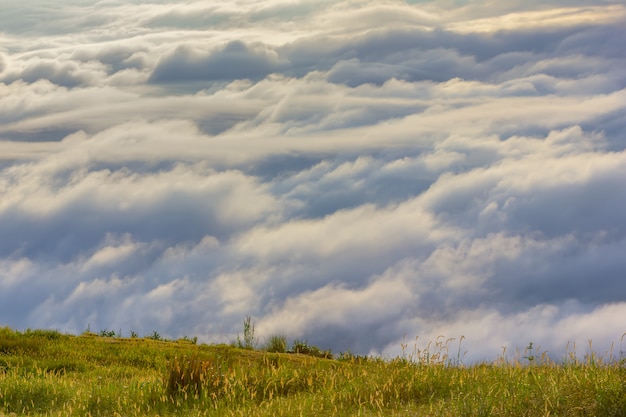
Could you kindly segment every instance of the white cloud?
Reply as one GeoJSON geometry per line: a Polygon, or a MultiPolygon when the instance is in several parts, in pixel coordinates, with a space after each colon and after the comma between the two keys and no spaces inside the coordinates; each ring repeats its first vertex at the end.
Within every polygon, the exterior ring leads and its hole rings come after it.
{"type": "Polygon", "coordinates": [[[580,305],[574,301],[568,301],[560,305],[538,305],[520,313],[510,315],[502,314],[495,310],[483,309],[465,312],[464,317],[448,322],[424,323],[415,324],[423,330],[415,341],[410,337],[394,340],[382,354],[386,356],[396,356],[402,353],[400,345],[406,342],[408,346],[404,353],[409,355],[428,350],[433,353],[440,351],[433,344],[441,336],[445,336],[440,341],[450,338],[455,339],[449,343],[448,357],[453,361],[460,360],[465,363],[476,361],[494,361],[500,358],[510,361],[528,362],[523,358],[531,353],[525,349],[532,341],[538,361],[544,353],[552,360],[558,363],[572,359],[570,354],[581,360],[593,350],[601,360],[614,360],[619,357],[619,341],[623,333],[623,326],[618,320],[626,311],[625,303],[609,304],[593,309],[580,305]]]}
{"type": "Polygon", "coordinates": [[[8,2],[0,18],[0,190],[0,314],[9,326],[52,327],[75,332],[105,328],[147,334],[155,330],[167,337],[196,334],[203,341],[233,341],[246,314],[252,316],[262,337],[276,332],[336,350],[350,349],[356,353],[399,353],[404,334],[422,341],[464,335],[471,359],[493,359],[504,345],[522,348],[531,340],[558,356],[568,341],[593,339],[601,350],[624,333],[619,320],[626,297],[622,283],[626,229],[623,219],[625,150],[626,58],[622,47],[624,7],[616,2],[472,2],[453,8],[448,1],[406,2],[186,2],[128,2],[8,2]]]}
{"type": "Polygon", "coordinates": [[[116,239],[112,236],[108,236],[106,240],[110,240],[107,245],[99,249],[88,258],[82,266],[83,271],[93,268],[97,268],[103,266],[108,266],[120,263],[132,256],[139,250],[141,250],[142,245],[132,242],[132,238],[127,234],[120,239],[116,239]]]}
{"type": "Polygon", "coordinates": [[[626,8],[622,5],[616,5],[557,8],[552,8],[544,10],[519,11],[483,18],[465,20],[461,23],[454,22],[448,25],[449,29],[462,33],[473,32],[493,32],[501,30],[529,30],[529,28],[541,28],[552,29],[556,27],[565,27],[584,24],[615,23],[623,19],[626,15],[626,8]]]}

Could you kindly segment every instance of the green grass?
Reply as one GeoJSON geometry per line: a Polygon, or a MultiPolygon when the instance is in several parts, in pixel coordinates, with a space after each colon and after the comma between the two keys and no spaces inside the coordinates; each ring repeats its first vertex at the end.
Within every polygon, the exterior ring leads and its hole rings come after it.
{"type": "Polygon", "coordinates": [[[410,359],[381,360],[344,354],[334,359],[291,353],[277,353],[244,349],[223,345],[196,345],[191,340],[167,341],[151,339],[110,337],[91,334],[72,336],[49,331],[17,331],[0,327],[0,415],[65,416],[365,416],[626,416],[626,368],[623,361],[605,361],[591,354],[582,362],[572,359],[560,364],[553,363],[544,357],[503,360],[469,366],[455,365],[447,358],[447,346],[438,343],[436,352],[418,352],[410,359]]]}

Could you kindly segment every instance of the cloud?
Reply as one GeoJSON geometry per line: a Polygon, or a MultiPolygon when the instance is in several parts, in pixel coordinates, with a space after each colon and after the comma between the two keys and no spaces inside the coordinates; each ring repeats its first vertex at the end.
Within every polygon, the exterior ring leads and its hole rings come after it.
{"type": "Polygon", "coordinates": [[[231,80],[245,78],[258,80],[279,69],[281,64],[276,52],[261,44],[247,45],[240,41],[231,41],[218,51],[211,51],[207,52],[190,48],[186,46],[179,46],[171,53],[160,59],[150,77],[151,82],[169,82],[185,80],[231,80]]]}
{"type": "Polygon", "coordinates": [[[59,159],[45,162],[38,170],[26,165],[6,172],[10,180],[3,183],[8,189],[0,209],[3,214],[0,228],[5,236],[19,234],[19,243],[15,240],[2,242],[0,253],[6,256],[49,257],[68,259],[81,252],[81,247],[90,248],[108,233],[127,233],[149,242],[159,238],[171,242],[201,239],[207,233],[220,237],[236,228],[240,222],[247,223],[270,211],[273,198],[264,194],[253,184],[247,183],[254,180],[234,171],[215,173],[203,166],[177,166],[147,175],[134,173],[125,168],[115,170],[103,169],[89,171],[64,167],[59,171],[59,159]],[[39,227],[27,227],[28,222],[34,222],[39,227]]]}
{"type": "Polygon", "coordinates": [[[204,342],[234,341],[247,314],[253,317],[260,341],[277,332],[337,351],[396,355],[416,337],[419,349],[441,336],[463,338],[464,361],[494,360],[506,345],[508,356],[532,341],[559,359],[574,341],[583,355],[588,338],[603,353],[625,333],[621,319],[626,298],[622,283],[626,229],[621,208],[625,206],[626,96],[625,56],[622,48],[624,7],[616,2],[472,2],[452,8],[448,2],[304,2],[228,3],[135,2],[10,3],[0,18],[0,206],[0,316],[9,326],[54,328],[77,333],[88,327],[149,334],[155,330],[165,337],[197,336],[204,342]]]}
{"type": "Polygon", "coordinates": [[[157,11],[146,23],[147,26],[157,28],[165,27],[166,28],[177,28],[185,30],[193,29],[197,30],[209,27],[221,26],[227,27],[228,22],[232,20],[236,12],[236,9],[221,8],[216,5],[209,6],[196,3],[197,4],[180,5],[157,11]]]}
{"type": "Polygon", "coordinates": [[[621,5],[590,6],[582,2],[580,6],[570,3],[565,7],[554,7],[544,10],[513,11],[498,15],[467,20],[462,23],[452,23],[448,28],[462,33],[522,30],[526,30],[530,27],[552,29],[560,27],[569,27],[573,25],[595,24],[599,23],[610,24],[617,22],[626,14],[626,9],[621,5]]]}
{"type": "Polygon", "coordinates": [[[140,70],[144,68],[148,65],[148,60],[147,53],[149,49],[146,45],[138,44],[122,44],[113,43],[103,45],[101,49],[86,48],[77,50],[72,53],[72,58],[82,62],[97,61],[107,66],[107,73],[111,74],[130,69],[135,69],[140,70]]]}
{"type": "MultiPolygon", "coordinates": [[[[94,71],[84,70],[72,62],[63,63],[56,60],[44,59],[34,59],[28,61],[22,70],[10,72],[3,77],[2,81],[9,84],[17,80],[21,80],[27,83],[33,83],[40,80],[47,80],[58,85],[66,87],[75,87],[79,85],[90,85],[96,81],[92,75],[94,71]]],[[[96,73],[100,69],[95,69],[96,73]]]]}
{"type": "Polygon", "coordinates": [[[456,335],[449,341],[447,354],[451,360],[466,363],[489,361],[499,358],[510,361],[518,360],[524,362],[525,348],[532,342],[535,350],[540,356],[546,353],[550,358],[558,363],[571,359],[570,354],[582,359],[584,355],[594,352],[600,357],[607,360],[619,358],[619,349],[615,344],[620,335],[607,330],[621,327],[615,320],[625,311],[625,303],[608,304],[594,309],[589,309],[573,301],[559,305],[540,305],[518,314],[502,314],[495,310],[483,309],[467,313],[462,318],[444,323],[423,323],[428,329],[415,339],[408,338],[400,339],[389,345],[382,355],[393,357],[402,354],[415,356],[421,352],[441,353],[432,343],[436,340],[444,342],[448,334],[456,335]],[[403,353],[398,345],[404,343],[408,346],[403,353]],[[474,335],[469,339],[463,336],[468,334],[474,335]]]}
{"type": "Polygon", "coordinates": [[[363,289],[350,289],[331,284],[313,291],[304,292],[293,298],[288,299],[282,307],[268,315],[259,331],[265,334],[274,334],[285,332],[296,337],[303,337],[308,332],[319,332],[321,336],[318,343],[337,346],[340,350],[356,349],[360,351],[369,351],[376,343],[376,333],[386,333],[385,328],[389,322],[398,319],[402,313],[414,300],[407,284],[401,280],[384,278],[373,281],[363,289]],[[370,337],[366,339],[362,338],[363,332],[370,333],[370,337]]]}

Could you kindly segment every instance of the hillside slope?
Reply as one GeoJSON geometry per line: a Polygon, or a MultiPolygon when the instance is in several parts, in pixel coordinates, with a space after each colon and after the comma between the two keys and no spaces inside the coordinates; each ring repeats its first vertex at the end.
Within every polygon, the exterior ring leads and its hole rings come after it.
{"type": "Polygon", "coordinates": [[[465,366],[453,366],[445,354],[445,345],[439,352],[405,359],[384,360],[343,355],[338,361],[298,354],[284,354],[240,349],[224,345],[197,345],[187,340],[163,341],[140,338],[103,337],[92,334],[73,336],[42,330],[20,332],[7,328],[0,328],[0,415],[65,416],[420,416],[626,416],[626,370],[622,361],[605,362],[591,354],[585,364],[573,360],[557,365],[541,358],[465,366]]]}

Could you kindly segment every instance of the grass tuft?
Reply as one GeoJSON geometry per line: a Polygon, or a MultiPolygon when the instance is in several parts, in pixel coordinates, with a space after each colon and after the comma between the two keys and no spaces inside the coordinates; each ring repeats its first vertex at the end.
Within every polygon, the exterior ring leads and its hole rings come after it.
{"type": "Polygon", "coordinates": [[[191,356],[174,357],[168,364],[167,369],[167,376],[165,380],[165,391],[167,395],[173,397],[182,395],[187,396],[199,397],[207,388],[216,387],[219,383],[218,376],[210,360],[202,360],[195,354],[191,356]]]}

